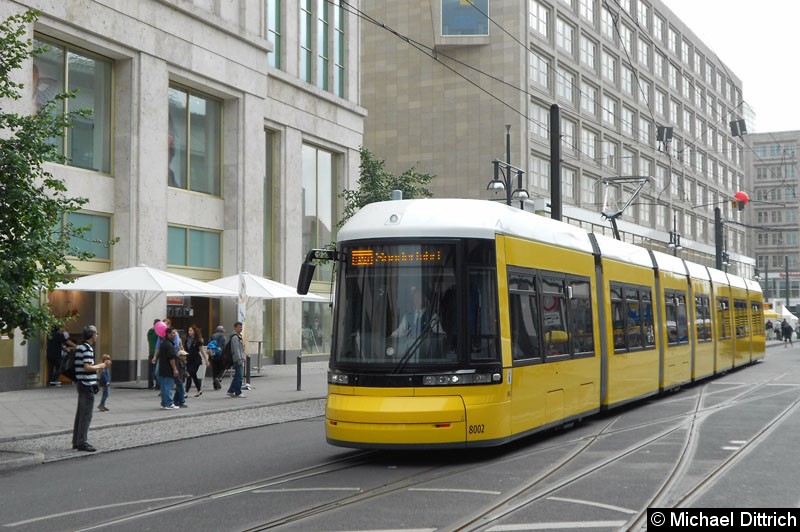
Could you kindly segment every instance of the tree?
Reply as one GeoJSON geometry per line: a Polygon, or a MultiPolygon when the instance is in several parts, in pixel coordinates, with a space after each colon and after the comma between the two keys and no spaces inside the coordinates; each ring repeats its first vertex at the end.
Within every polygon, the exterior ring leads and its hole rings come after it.
{"type": "Polygon", "coordinates": [[[76,227],[67,222],[68,214],[78,211],[88,200],[69,197],[64,182],[53,177],[44,167],[46,161],[65,162],[52,140],[62,137],[74,117],[89,114],[84,111],[58,112],[61,103],[75,93],[65,93],[46,103],[31,116],[5,112],[11,100],[20,100],[26,84],[14,81],[11,74],[28,60],[45,49],[34,48],[31,40],[25,38],[28,27],[40,15],[35,10],[9,17],[0,23],[0,333],[8,334],[18,327],[26,340],[43,330],[48,331],[61,322],[46,304],[42,304],[43,294],[56,288],[57,283],[65,281],[74,268],[67,257],[83,260],[91,259],[94,254],[76,251],[69,245],[70,238],[84,235],[89,227],[76,227]]]}
{"type": "Polygon", "coordinates": [[[357,190],[346,189],[338,196],[346,201],[342,219],[337,223],[337,228],[341,228],[347,220],[357,212],[361,207],[374,202],[390,200],[392,190],[402,190],[404,199],[411,199],[423,197],[430,197],[434,196],[426,187],[433,179],[435,175],[417,172],[415,166],[396,176],[384,170],[385,163],[384,159],[376,159],[370,151],[362,146],[359,150],[360,156],[360,176],[357,190]]]}

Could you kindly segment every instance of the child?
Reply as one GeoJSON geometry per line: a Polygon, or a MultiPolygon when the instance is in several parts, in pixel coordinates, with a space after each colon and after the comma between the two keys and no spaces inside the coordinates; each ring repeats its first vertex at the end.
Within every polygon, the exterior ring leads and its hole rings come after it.
{"type": "Polygon", "coordinates": [[[105,405],[109,395],[110,381],[110,373],[111,357],[107,354],[102,354],[102,362],[107,362],[107,366],[103,369],[98,371],[98,385],[103,389],[102,397],[97,409],[104,413],[109,410],[105,405]]]}
{"type": "Polygon", "coordinates": [[[178,353],[178,357],[176,362],[176,366],[178,371],[178,375],[175,379],[175,389],[173,401],[175,406],[182,408],[189,408],[185,401],[185,389],[183,383],[185,382],[187,374],[187,357],[188,353],[182,349],[178,353]]]}

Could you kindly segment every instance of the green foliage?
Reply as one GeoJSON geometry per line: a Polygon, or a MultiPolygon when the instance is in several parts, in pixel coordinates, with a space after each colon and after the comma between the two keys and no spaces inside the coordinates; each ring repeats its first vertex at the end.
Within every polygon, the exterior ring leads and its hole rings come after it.
{"type": "Polygon", "coordinates": [[[69,197],[65,184],[44,169],[44,163],[50,161],[63,162],[63,158],[53,143],[53,139],[60,139],[75,116],[87,114],[81,111],[65,114],[59,112],[64,100],[75,94],[63,94],[43,105],[34,115],[21,115],[5,111],[10,100],[20,100],[25,84],[13,81],[10,74],[42,49],[34,49],[30,39],[23,39],[29,26],[38,16],[38,12],[31,11],[9,17],[0,23],[0,333],[8,334],[18,327],[26,339],[42,331],[48,331],[59,322],[47,305],[41,303],[43,294],[54,289],[58,283],[66,280],[73,267],[67,256],[83,261],[92,258],[93,254],[76,251],[69,246],[69,238],[84,235],[88,229],[64,223],[68,214],[78,211],[87,199],[69,197]]]}
{"type": "Polygon", "coordinates": [[[392,190],[402,190],[404,199],[424,198],[432,197],[432,193],[426,187],[433,179],[435,175],[417,172],[415,166],[396,176],[384,170],[385,161],[381,159],[376,159],[368,149],[360,147],[360,177],[358,183],[359,187],[355,190],[345,190],[338,196],[346,201],[342,219],[337,223],[337,228],[341,228],[347,220],[362,207],[370,203],[390,200],[392,190]]]}

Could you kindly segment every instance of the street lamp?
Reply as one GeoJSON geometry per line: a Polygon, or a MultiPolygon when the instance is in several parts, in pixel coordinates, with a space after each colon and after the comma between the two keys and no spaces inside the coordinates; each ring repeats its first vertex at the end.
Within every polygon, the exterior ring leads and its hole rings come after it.
{"type": "Polygon", "coordinates": [[[506,125],[506,162],[504,163],[496,158],[492,161],[494,172],[493,178],[487,186],[487,190],[498,192],[502,190],[506,190],[506,202],[508,206],[512,205],[512,200],[520,200],[520,209],[524,208],[524,200],[529,199],[529,193],[523,187],[523,170],[510,164],[510,132],[511,124],[506,125]],[[517,174],[517,188],[512,191],[512,170],[517,174]]]}
{"type": "Polygon", "coordinates": [[[676,256],[678,251],[682,251],[683,248],[680,241],[681,237],[677,230],[677,225],[676,212],[673,212],[673,230],[669,232],[670,241],[667,245],[668,248],[673,250],[673,255],[676,256]]]}

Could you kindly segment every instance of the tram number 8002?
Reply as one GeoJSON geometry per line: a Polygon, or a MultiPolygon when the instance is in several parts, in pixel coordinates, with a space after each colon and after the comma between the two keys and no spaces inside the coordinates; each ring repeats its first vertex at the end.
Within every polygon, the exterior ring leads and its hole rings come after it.
{"type": "Polygon", "coordinates": [[[484,433],[484,428],[486,427],[482,424],[477,424],[479,425],[469,425],[468,428],[468,433],[471,434],[480,434],[484,433]]]}

